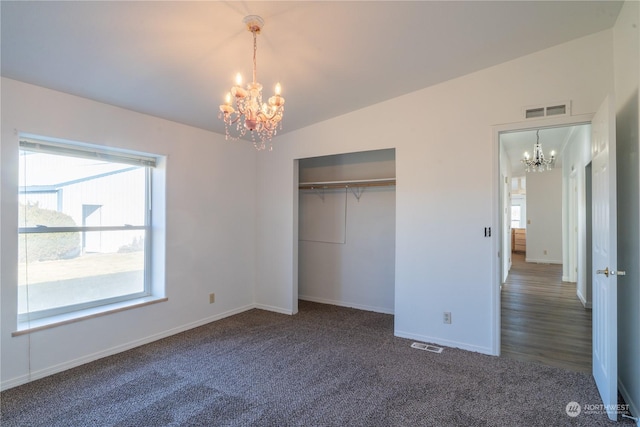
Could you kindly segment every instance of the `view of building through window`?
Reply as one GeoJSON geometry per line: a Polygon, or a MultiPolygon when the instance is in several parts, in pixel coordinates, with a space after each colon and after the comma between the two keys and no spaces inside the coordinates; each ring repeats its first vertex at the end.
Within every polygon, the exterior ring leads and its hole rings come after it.
{"type": "Polygon", "coordinates": [[[19,172],[19,256],[18,311],[21,320],[43,317],[143,296],[149,294],[147,275],[149,249],[148,240],[150,220],[149,215],[149,187],[151,167],[112,161],[108,156],[99,156],[83,148],[33,145],[21,144],[19,172]]]}

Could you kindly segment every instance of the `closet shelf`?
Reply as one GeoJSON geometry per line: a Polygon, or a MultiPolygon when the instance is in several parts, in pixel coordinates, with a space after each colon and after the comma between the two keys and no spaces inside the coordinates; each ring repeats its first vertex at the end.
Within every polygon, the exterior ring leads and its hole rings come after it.
{"type": "Polygon", "coordinates": [[[299,189],[302,190],[325,189],[348,188],[361,187],[372,187],[395,186],[396,182],[395,178],[382,178],[380,179],[354,180],[342,181],[309,182],[303,182],[299,183],[299,189]]]}

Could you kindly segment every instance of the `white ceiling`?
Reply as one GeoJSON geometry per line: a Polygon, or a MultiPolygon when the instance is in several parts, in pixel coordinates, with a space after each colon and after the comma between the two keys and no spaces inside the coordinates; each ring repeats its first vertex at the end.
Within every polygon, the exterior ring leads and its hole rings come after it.
{"type": "Polygon", "coordinates": [[[287,102],[282,132],[301,128],[342,114],[611,27],[620,11],[620,1],[412,1],[297,2],[137,1],[1,1],[1,75],[224,134],[224,127],[218,117],[218,108],[239,70],[247,80],[251,76],[252,39],[241,20],[252,13],[263,17],[266,25],[258,39],[258,81],[265,86],[265,95],[270,96],[277,81],[281,82],[287,102]]]}

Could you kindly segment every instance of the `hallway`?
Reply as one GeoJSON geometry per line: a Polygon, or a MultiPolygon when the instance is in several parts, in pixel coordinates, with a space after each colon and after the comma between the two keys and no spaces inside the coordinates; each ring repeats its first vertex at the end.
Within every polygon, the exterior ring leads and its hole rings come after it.
{"type": "Polygon", "coordinates": [[[501,355],[522,360],[530,360],[566,369],[590,373],[592,364],[591,343],[591,327],[592,311],[584,308],[576,294],[576,283],[562,282],[562,265],[526,263],[524,254],[512,253],[512,267],[506,282],[502,287],[501,296],[501,355]]]}

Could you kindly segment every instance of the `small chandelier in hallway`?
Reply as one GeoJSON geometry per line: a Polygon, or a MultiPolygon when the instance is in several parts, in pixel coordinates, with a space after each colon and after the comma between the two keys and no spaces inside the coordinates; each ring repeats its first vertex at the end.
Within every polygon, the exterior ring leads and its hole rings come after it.
{"type": "Polygon", "coordinates": [[[552,169],[555,162],[555,152],[551,151],[550,155],[550,159],[546,159],[543,152],[542,147],[539,141],[539,130],[536,130],[536,136],[537,140],[534,148],[533,157],[531,158],[528,152],[524,152],[524,157],[521,161],[525,166],[526,172],[541,172],[552,169]]]}
{"type": "Polygon", "coordinates": [[[285,99],[280,95],[281,89],[279,82],[275,87],[275,95],[269,98],[267,103],[262,102],[262,85],[256,81],[256,59],[257,47],[256,36],[261,32],[264,22],[260,16],[250,15],[242,20],[253,35],[253,78],[251,83],[247,84],[246,89],[242,87],[242,76],[238,73],[236,79],[236,83],[227,94],[225,103],[220,106],[219,117],[224,121],[227,139],[238,139],[244,136],[247,130],[250,130],[255,149],[262,150],[266,148],[271,149],[271,141],[281,123],[283,116],[285,99]],[[234,127],[237,135],[232,138],[229,127],[234,127]]]}

